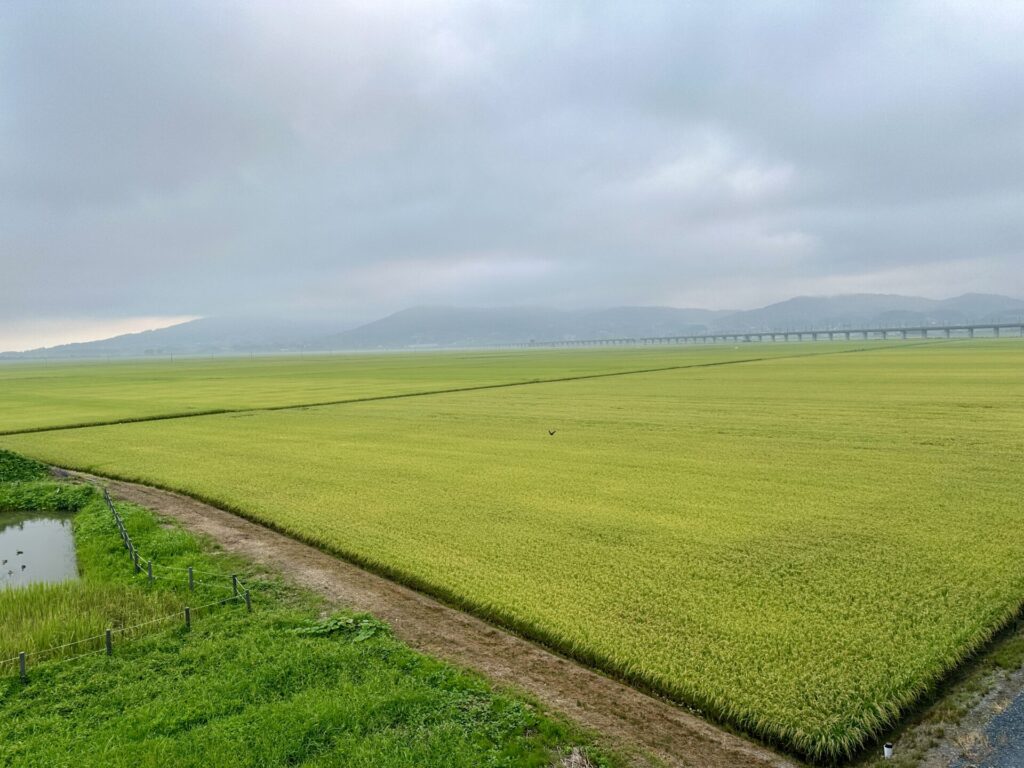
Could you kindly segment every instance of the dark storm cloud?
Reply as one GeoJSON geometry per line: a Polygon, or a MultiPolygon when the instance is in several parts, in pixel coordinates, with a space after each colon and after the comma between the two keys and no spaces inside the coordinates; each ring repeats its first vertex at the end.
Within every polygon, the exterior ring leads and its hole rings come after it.
{"type": "Polygon", "coordinates": [[[867,290],[949,295],[972,289],[1024,294],[1024,54],[1024,14],[1015,3],[382,3],[9,3],[0,9],[0,322],[55,316],[100,318],[240,312],[330,314],[342,320],[369,318],[416,303],[595,305],[634,303],[744,307],[793,295],[867,290]]]}

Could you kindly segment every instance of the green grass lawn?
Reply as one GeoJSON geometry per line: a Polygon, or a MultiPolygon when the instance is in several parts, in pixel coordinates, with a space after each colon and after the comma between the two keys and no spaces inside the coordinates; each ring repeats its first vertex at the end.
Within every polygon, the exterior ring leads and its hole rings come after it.
{"type": "MultiPolygon", "coordinates": [[[[126,641],[118,634],[113,654],[29,664],[29,681],[23,684],[10,668],[0,669],[0,765],[48,768],[94,766],[357,766],[389,768],[554,766],[574,746],[583,746],[596,766],[613,766],[574,729],[545,715],[533,704],[513,694],[496,692],[479,678],[416,653],[391,637],[386,627],[370,618],[335,613],[333,621],[320,618],[323,607],[316,599],[265,574],[249,583],[260,584],[251,615],[240,605],[217,606],[196,614],[190,632],[178,620],[126,641]]],[[[34,478],[3,481],[4,466],[11,458],[0,452],[0,503],[14,498],[45,508],[60,486],[62,499],[75,495],[75,537],[83,580],[35,590],[0,590],[1,648],[33,649],[68,640],[69,627],[86,635],[180,609],[186,598],[183,588],[161,580],[151,586],[133,572],[110,514],[96,493],[34,478]]],[[[157,554],[160,565],[190,562],[211,581],[249,566],[207,548],[179,529],[132,505],[118,504],[134,539],[141,550],[157,554]]],[[[201,586],[188,596],[191,606],[209,597],[201,586]]]]}
{"type": "MultiPolygon", "coordinates": [[[[0,363],[0,434],[26,430],[222,410],[271,407],[363,398],[679,365],[701,364],[747,357],[807,353],[808,345],[778,344],[654,348],[635,349],[515,350],[500,352],[472,352],[197,359],[92,363],[0,363]]],[[[826,345],[813,345],[813,351],[822,351],[826,345]]]]}

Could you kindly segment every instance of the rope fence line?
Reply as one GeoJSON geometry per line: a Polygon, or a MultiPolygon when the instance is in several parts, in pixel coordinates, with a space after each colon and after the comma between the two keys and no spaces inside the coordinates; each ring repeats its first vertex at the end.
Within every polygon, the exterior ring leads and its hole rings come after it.
{"type": "MultiPolygon", "coordinates": [[[[16,656],[0,660],[0,669],[17,664],[19,674],[23,682],[28,682],[28,663],[30,659],[36,664],[40,663],[68,648],[87,643],[96,643],[102,645],[97,649],[58,660],[50,658],[52,664],[62,664],[105,652],[108,656],[113,654],[113,636],[118,635],[126,639],[134,635],[138,629],[173,620],[183,621],[186,630],[190,630],[193,617],[196,612],[238,601],[244,602],[247,612],[252,612],[251,595],[251,585],[241,580],[237,574],[232,574],[230,586],[223,583],[212,583],[195,579],[196,574],[224,578],[223,574],[196,570],[190,566],[186,568],[160,565],[158,568],[187,574],[188,592],[194,592],[197,586],[213,590],[223,590],[231,595],[195,607],[187,606],[177,612],[154,618],[132,625],[106,629],[104,633],[35,651],[21,652],[16,656]]],[[[103,487],[103,498],[114,519],[120,535],[134,567],[134,575],[142,574],[151,584],[157,579],[180,585],[181,579],[154,573],[154,563],[152,559],[143,559],[134,544],[121,517],[111,499],[107,489],[103,487]]]]}
{"type": "Polygon", "coordinates": [[[120,534],[134,566],[136,574],[143,573],[151,580],[158,578],[168,578],[156,575],[153,571],[154,567],[166,570],[187,573],[189,590],[193,592],[196,585],[204,586],[216,589],[231,589],[234,596],[242,595],[257,586],[258,582],[250,583],[243,582],[237,574],[231,574],[232,586],[228,587],[222,583],[211,583],[195,579],[195,575],[203,575],[224,578],[223,574],[206,571],[198,570],[191,566],[185,567],[165,565],[157,565],[152,558],[143,557],[133,542],[121,517],[111,499],[108,490],[104,487],[103,492],[104,501],[112,514],[120,534]]]}

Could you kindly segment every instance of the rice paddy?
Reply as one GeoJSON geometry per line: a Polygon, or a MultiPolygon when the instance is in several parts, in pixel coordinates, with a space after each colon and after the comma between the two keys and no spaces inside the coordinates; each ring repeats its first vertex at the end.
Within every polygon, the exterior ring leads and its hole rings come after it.
{"type": "Polygon", "coordinates": [[[889,345],[861,351],[338,405],[226,414],[2,437],[0,444],[48,461],[181,490],[229,508],[406,581],[797,753],[824,761],[849,755],[880,732],[1018,611],[1024,600],[1024,480],[1018,471],[1024,447],[1024,345],[1009,341],[889,345]]]}
{"type": "Polygon", "coordinates": [[[199,358],[80,363],[0,362],[0,434],[58,427],[226,411],[408,395],[428,391],[480,387],[673,366],[703,365],[743,358],[807,353],[804,346],[789,344],[751,346],[670,348],[582,349],[460,353],[456,352],[361,355],[316,355],[291,357],[199,358]]]}

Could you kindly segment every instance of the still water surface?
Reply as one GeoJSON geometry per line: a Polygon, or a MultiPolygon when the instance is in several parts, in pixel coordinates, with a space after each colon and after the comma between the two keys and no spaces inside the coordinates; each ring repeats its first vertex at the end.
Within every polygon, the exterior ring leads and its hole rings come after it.
{"type": "Polygon", "coordinates": [[[72,529],[72,515],[62,515],[54,513],[0,512],[0,588],[19,587],[36,582],[57,582],[79,578],[72,529]]]}

